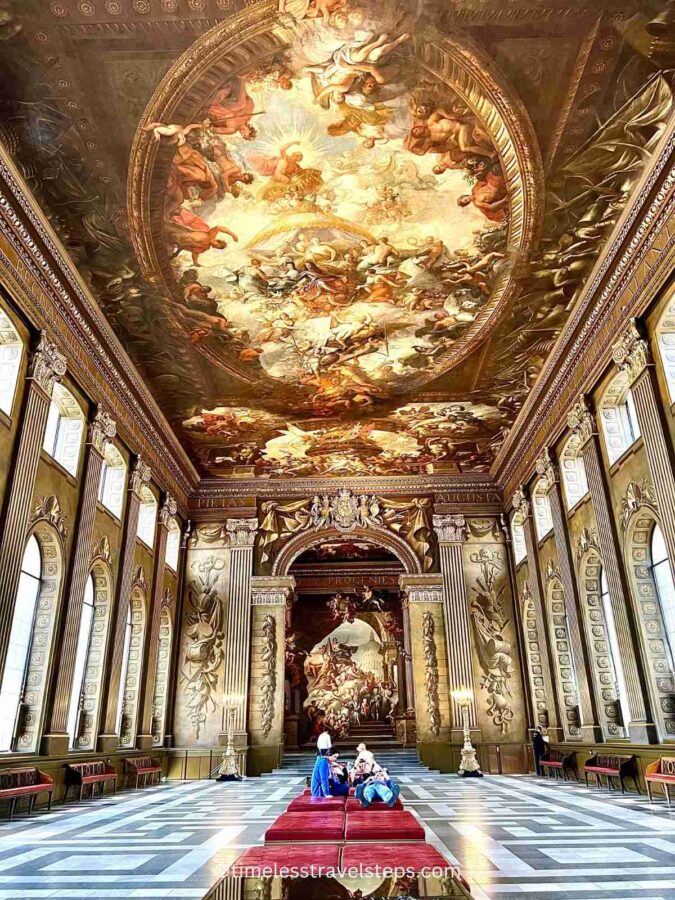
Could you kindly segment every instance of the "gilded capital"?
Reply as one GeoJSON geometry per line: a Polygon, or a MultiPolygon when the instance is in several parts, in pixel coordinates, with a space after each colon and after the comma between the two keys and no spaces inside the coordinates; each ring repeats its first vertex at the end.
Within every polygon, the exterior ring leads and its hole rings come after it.
{"type": "Polygon", "coordinates": [[[141,456],[137,456],[131,472],[129,487],[131,491],[140,496],[143,487],[149,483],[151,479],[151,469],[144,461],[141,456]]]}
{"type": "Polygon", "coordinates": [[[88,443],[99,453],[103,454],[106,445],[116,437],[116,423],[108,413],[99,409],[96,414],[93,420],[89,425],[88,438],[88,443]]]}
{"type": "Polygon", "coordinates": [[[651,364],[651,360],[648,342],[641,335],[637,326],[637,321],[633,317],[612,348],[612,356],[614,361],[623,372],[627,373],[631,385],[645,369],[651,364]]]}
{"type": "Polygon", "coordinates": [[[460,543],[464,541],[466,533],[466,518],[462,515],[433,515],[433,524],[439,543],[460,543]]]}
{"type": "Polygon", "coordinates": [[[55,383],[61,380],[66,371],[66,358],[58,349],[56,345],[47,339],[45,332],[41,332],[40,340],[30,359],[29,378],[36,382],[50,397],[55,383]]]}
{"type": "Polygon", "coordinates": [[[258,527],[258,522],[257,518],[233,519],[226,519],[226,530],[228,534],[230,547],[253,547],[258,527]]]}
{"type": "Polygon", "coordinates": [[[160,509],[159,518],[159,524],[167,529],[175,516],[177,511],[177,501],[169,494],[167,494],[160,509]]]}
{"type": "Polygon", "coordinates": [[[522,518],[525,519],[530,516],[530,502],[528,499],[523,486],[521,484],[514,493],[512,499],[512,505],[514,510],[518,513],[520,513],[522,518]]]}
{"type": "Polygon", "coordinates": [[[581,446],[587,443],[593,435],[597,433],[595,418],[590,406],[590,402],[585,394],[581,394],[578,399],[569,412],[567,419],[568,426],[580,439],[581,446]]]}
{"type": "Polygon", "coordinates": [[[545,447],[541,455],[536,461],[536,471],[543,483],[546,491],[550,491],[557,482],[559,477],[558,465],[549,447],[545,447]]]}

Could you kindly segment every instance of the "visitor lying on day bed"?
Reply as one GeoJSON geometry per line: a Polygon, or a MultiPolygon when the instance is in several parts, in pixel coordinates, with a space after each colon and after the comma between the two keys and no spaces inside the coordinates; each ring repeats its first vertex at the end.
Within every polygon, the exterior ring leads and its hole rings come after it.
{"type": "Polygon", "coordinates": [[[390,779],[387,770],[378,766],[375,772],[369,776],[367,780],[356,787],[355,795],[365,809],[375,800],[379,800],[385,803],[388,807],[393,808],[400,793],[400,787],[390,779]]]}

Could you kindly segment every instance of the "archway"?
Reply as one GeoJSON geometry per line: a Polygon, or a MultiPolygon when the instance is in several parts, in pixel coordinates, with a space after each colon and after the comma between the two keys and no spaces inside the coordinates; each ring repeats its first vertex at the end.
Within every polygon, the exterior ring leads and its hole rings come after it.
{"type": "Polygon", "coordinates": [[[285,724],[287,747],[310,746],[325,726],[343,746],[364,741],[371,746],[396,746],[397,717],[405,716],[409,703],[406,692],[403,651],[403,612],[398,579],[415,564],[394,540],[387,539],[387,546],[372,534],[330,534],[325,532],[306,535],[302,543],[297,539],[278,556],[274,567],[295,578],[295,595],[286,615],[285,724]]]}

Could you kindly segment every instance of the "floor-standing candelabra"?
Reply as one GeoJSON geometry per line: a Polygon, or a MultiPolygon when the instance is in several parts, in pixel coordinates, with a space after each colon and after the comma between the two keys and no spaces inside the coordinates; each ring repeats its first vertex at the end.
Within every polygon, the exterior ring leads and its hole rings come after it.
{"type": "Polygon", "coordinates": [[[243,702],[244,698],[238,694],[225,694],[223,698],[223,714],[226,721],[227,731],[226,747],[222,759],[217,780],[222,781],[240,780],[242,776],[239,770],[237,753],[234,746],[234,720],[236,712],[243,702]]]}
{"type": "Polygon", "coordinates": [[[469,726],[469,708],[473,696],[471,691],[466,689],[452,691],[452,696],[456,703],[461,709],[463,732],[463,746],[461,752],[461,759],[458,774],[462,777],[482,777],[483,774],[477,759],[476,751],[472,744],[469,726]]]}

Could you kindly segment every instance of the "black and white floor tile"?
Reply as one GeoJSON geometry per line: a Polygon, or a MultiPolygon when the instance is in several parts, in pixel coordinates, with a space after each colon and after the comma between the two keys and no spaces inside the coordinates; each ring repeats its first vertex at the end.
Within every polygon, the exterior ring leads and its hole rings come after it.
{"type": "MultiPolygon", "coordinates": [[[[610,794],[570,783],[562,785],[528,776],[490,776],[473,781],[427,771],[408,756],[400,757],[398,775],[405,804],[426,825],[427,837],[469,880],[475,900],[511,900],[511,895],[523,895],[523,900],[550,900],[554,897],[575,900],[675,900],[675,810],[668,812],[662,800],[650,806],[645,796],[610,794]]],[[[206,781],[168,784],[91,802],[73,803],[9,823],[0,822],[0,900],[147,898],[202,898],[227,866],[247,847],[260,842],[265,829],[284,809],[291,797],[302,790],[307,762],[290,759],[284,771],[233,785],[206,781]]]]}

